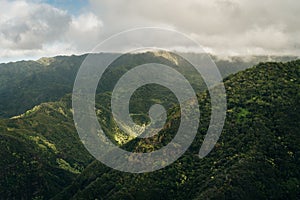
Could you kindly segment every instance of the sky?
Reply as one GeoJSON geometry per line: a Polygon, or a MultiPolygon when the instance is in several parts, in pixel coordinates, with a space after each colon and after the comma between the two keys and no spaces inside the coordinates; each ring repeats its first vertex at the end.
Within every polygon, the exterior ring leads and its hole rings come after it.
{"type": "MultiPolygon", "coordinates": [[[[98,44],[110,36],[122,31],[134,28],[151,26],[172,29],[184,33],[202,45],[208,53],[219,55],[300,55],[300,0],[187,0],[183,1],[169,0],[50,0],[0,0],[0,62],[6,62],[27,59],[35,59],[58,55],[82,54],[89,52],[98,44]]],[[[160,44],[159,37],[156,42],[160,44]]]]}
{"type": "Polygon", "coordinates": [[[34,2],[41,3],[46,3],[53,6],[54,7],[64,10],[66,10],[71,14],[75,15],[80,14],[80,12],[84,11],[84,10],[89,4],[90,3],[86,0],[43,0],[45,1],[41,0],[40,1],[36,1],[34,2]]]}

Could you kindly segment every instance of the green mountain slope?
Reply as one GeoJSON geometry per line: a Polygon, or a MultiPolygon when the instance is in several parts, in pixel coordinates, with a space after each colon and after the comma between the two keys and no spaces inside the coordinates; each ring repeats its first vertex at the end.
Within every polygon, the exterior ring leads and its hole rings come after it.
{"type": "MultiPolygon", "coordinates": [[[[71,93],[77,72],[86,55],[82,55],[80,56],[59,56],[52,58],[43,58],[37,61],[23,61],[12,63],[0,64],[0,117],[10,117],[21,114],[37,105],[44,102],[53,101],[57,101],[65,95],[71,93]]],[[[143,54],[139,54],[127,55],[115,62],[116,70],[112,70],[106,77],[108,81],[108,85],[104,85],[106,90],[111,87],[110,82],[113,82],[121,74],[128,70],[131,65],[142,63],[147,60],[162,63],[174,65],[174,60],[179,62],[177,67],[185,63],[180,59],[176,58],[172,60],[169,56],[162,54],[145,53],[143,54]]],[[[258,56],[249,58],[237,57],[233,57],[228,60],[215,57],[212,58],[216,63],[223,77],[225,77],[231,74],[252,66],[260,61],[273,60],[285,61],[295,59],[295,57],[274,57],[258,56]]],[[[192,76],[193,74],[189,71],[185,71],[192,76]]],[[[197,79],[191,79],[195,82],[197,79]]]]}
{"type": "Polygon", "coordinates": [[[8,76],[4,75],[4,77],[10,77],[10,82],[0,76],[0,81],[5,80],[6,84],[2,85],[0,83],[0,117],[10,117],[21,114],[37,105],[44,102],[53,101],[57,101],[65,95],[71,93],[78,68],[85,57],[85,55],[81,56],[59,56],[54,58],[49,62],[47,63],[45,58],[36,62],[32,61],[26,61],[6,64],[4,65],[0,65],[0,75],[3,71],[7,71],[8,76]]]}
{"type": "Polygon", "coordinates": [[[0,120],[0,146],[1,158],[0,165],[1,169],[0,178],[0,197],[6,199],[31,199],[35,197],[42,197],[47,199],[59,192],[71,182],[84,168],[92,159],[85,149],[80,141],[73,124],[70,108],[70,97],[68,96],[60,101],[53,103],[44,103],[40,105],[20,116],[9,119],[0,120]]]}
{"type": "MultiPolygon", "coordinates": [[[[300,138],[299,134],[300,60],[286,63],[262,63],[248,70],[232,75],[225,79],[228,101],[227,119],[221,136],[213,151],[205,159],[200,159],[197,155],[208,125],[210,113],[209,95],[205,92],[198,96],[201,107],[201,121],[198,135],[189,149],[178,161],[163,169],[152,173],[138,174],[123,173],[113,170],[94,160],[81,143],[73,124],[70,95],[67,95],[59,101],[51,103],[43,103],[17,117],[0,120],[0,150],[1,154],[0,197],[4,199],[115,199],[268,199],[296,199],[299,195],[300,174],[299,169],[299,146],[300,138]]],[[[123,148],[141,152],[150,151],[167,143],[172,139],[178,127],[180,114],[175,104],[168,104],[172,108],[164,129],[157,135],[149,139],[130,140],[119,130],[106,109],[110,95],[109,91],[97,95],[97,112],[105,122],[100,120],[107,135],[123,148]]],[[[147,105],[156,102],[159,94],[153,94],[146,103],[138,101],[141,95],[147,96],[155,92],[141,88],[132,99],[132,113],[139,113],[140,123],[147,121],[146,110],[147,105]]],[[[164,102],[171,102],[171,97],[164,102]]]]}
{"type": "MultiPolygon", "coordinates": [[[[299,158],[300,152],[299,144],[300,140],[299,131],[300,124],[299,105],[300,95],[299,91],[300,61],[285,63],[263,63],[253,68],[229,77],[225,81],[228,98],[228,114],[223,132],[213,151],[203,159],[199,159],[197,154],[207,127],[209,115],[209,102],[204,94],[199,98],[203,114],[198,136],[188,151],[178,161],[164,169],[152,173],[138,174],[123,173],[110,169],[96,160],[92,163],[77,177],[75,181],[54,199],[179,199],[297,199],[299,195],[300,173],[299,169],[300,162],[299,158]]],[[[129,148],[138,151],[151,151],[158,140],[163,143],[173,137],[176,128],[168,126],[165,130],[161,131],[159,136],[137,142],[134,140],[126,144],[124,148],[129,148]]],[[[176,117],[170,120],[176,122],[176,117]]]]}

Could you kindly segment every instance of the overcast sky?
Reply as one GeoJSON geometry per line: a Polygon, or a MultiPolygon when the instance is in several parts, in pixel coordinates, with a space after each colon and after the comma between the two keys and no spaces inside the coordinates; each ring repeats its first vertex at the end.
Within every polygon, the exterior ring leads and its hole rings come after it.
{"type": "Polygon", "coordinates": [[[214,54],[231,55],[273,54],[280,55],[300,55],[300,0],[294,0],[163,0],[15,0],[0,0],[0,62],[4,62],[25,59],[36,59],[40,57],[62,54],[79,54],[91,51],[96,45],[111,35],[127,29],[146,26],[169,28],[182,32],[196,40],[209,52],[214,54]]]}

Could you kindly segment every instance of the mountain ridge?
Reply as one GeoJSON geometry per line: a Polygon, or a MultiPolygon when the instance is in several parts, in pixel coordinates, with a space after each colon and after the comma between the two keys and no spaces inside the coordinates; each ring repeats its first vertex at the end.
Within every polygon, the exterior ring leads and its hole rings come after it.
{"type": "MultiPolygon", "coordinates": [[[[294,199],[299,195],[299,182],[300,173],[297,167],[300,163],[299,158],[299,137],[298,133],[299,121],[299,92],[300,60],[286,63],[261,63],[251,68],[228,77],[224,79],[228,97],[228,106],[226,123],[222,134],[214,149],[208,156],[201,160],[196,156],[206,131],[209,120],[209,96],[207,92],[202,93],[199,97],[202,113],[202,119],[197,137],[187,152],[177,161],[164,169],[151,173],[136,175],[115,171],[94,160],[84,148],[79,139],[72,120],[71,103],[71,96],[67,95],[57,102],[43,103],[38,107],[16,118],[0,120],[1,150],[3,159],[0,163],[2,167],[13,166],[1,174],[0,195],[8,198],[73,199],[93,199],[97,198],[114,199],[157,199],[161,198],[172,199],[219,199],[223,198],[238,199],[261,199],[270,198],[279,199],[283,198],[294,199]],[[15,173],[19,175],[18,179],[13,178],[15,173]]],[[[155,137],[148,140],[132,141],[126,144],[122,148],[138,151],[153,151],[154,142],[159,141],[163,144],[169,141],[176,129],[176,114],[167,121],[167,126],[155,137]]],[[[108,134],[115,134],[107,127],[108,134]]],[[[107,126],[116,127],[110,122],[107,126]]]]}

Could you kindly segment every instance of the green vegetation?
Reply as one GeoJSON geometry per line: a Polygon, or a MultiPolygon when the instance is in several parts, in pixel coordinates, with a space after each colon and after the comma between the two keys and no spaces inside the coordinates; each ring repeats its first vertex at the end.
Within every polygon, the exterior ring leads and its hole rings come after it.
{"type": "MultiPolygon", "coordinates": [[[[206,97],[207,93],[202,94],[199,98],[203,114],[198,136],[188,151],[177,161],[166,168],[152,173],[140,174],[131,174],[119,172],[111,169],[96,161],[90,164],[76,179],[73,184],[68,187],[54,199],[92,199],[96,198],[101,199],[297,199],[300,195],[299,191],[300,175],[299,144],[300,140],[299,133],[300,122],[299,105],[300,96],[299,89],[300,61],[285,63],[263,63],[245,71],[229,77],[225,81],[228,98],[228,114],[223,132],[213,151],[202,160],[198,158],[197,154],[207,128],[209,117],[209,102],[206,97]]],[[[161,145],[171,140],[177,128],[167,126],[159,135],[146,140],[132,140],[123,147],[140,152],[152,151],[159,140],[161,145]]],[[[166,123],[176,123],[176,116],[166,123]]]]}
{"type": "MultiPolygon", "coordinates": [[[[300,99],[300,60],[284,63],[276,62],[261,63],[249,69],[227,77],[224,81],[227,92],[228,111],[226,121],[221,137],[212,152],[205,158],[199,160],[198,153],[208,126],[210,114],[209,94],[199,88],[198,98],[201,110],[200,126],[195,140],[189,149],[179,160],[167,167],[152,173],[138,174],[123,173],[109,168],[92,158],[80,141],[73,123],[71,105],[71,95],[65,94],[70,92],[53,84],[48,88],[47,84],[64,82],[71,87],[79,61],[85,57],[60,57],[33,62],[39,70],[34,76],[28,71],[14,87],[15,96],[0,97],[0,101],[5,102],[1,109],[3,116],[9,116],[13,113],[20,116],[0,120],[0,199],[297,199],[300,195],[299,147],[300,139],[299,133],[300,121],[299,103],[300,99]],[[26,106],[20,103],[24,94],[30,97],[26,106]],[[31,100],[37,93],[44,97],[38,100],[31,100]],[[27,90],[17,90],[18,86],[24,86],[27,90]],[[54,100],[56,102],[40,103],[46,101],[54,100]],[[74,76],[66,77],[71,71],[74,76]],[[10,105],[9,99],[14,99],[10,105]],[[32,109],[26,109],[30,105],[32,109]]],[[[106,72],[112,79],[103,80],[99,93],[96,97],[97,102],[96,111],[106,134],[122,148],[138,152],[147,152],[155,150],[168,143],[174,136],[180,122],[180,114],[176,99],[165,88],[154,85],[145,86],[137,90],[131,100],[131,112],[134,120],[141,124],[150,122],[146,112],[151,104],[159,102],[168,108],[168,118],[163,130],[152,138],[142,139],[129,138],[117,126],[110,113],[110,88],[119,75],[131,66],[123,64],[128,59],[133,66],[152,58],[148,52],[144,56],[133,55],[121,58],[106,72]],[[160,98],[160,94],[167,94],[165,99],[160,98]],[[121,71],[116,70],[114,66],[121,66],[121,71]],[[140,101],[141,97],[147,98],[147,101],[140,101]]],[[[159,56],[160,61],[173,66],[181,61],[177,59],[169,61],[159,56]]],[[[193,80],[192,71],[185,71],[188,77],[193,80]]],[[[8,86],[1,86],[1,91],[7,90],[8,86]]]]}
{"type": "Polygon", "coordinates": [[[16,198],[17,199],[30,199],[36,197],[50,198],[54,194],[59,192],[65,187],[70,184],[75,177],[79,173],[91,162],[92,158],[87,152],[80,141],[73,124],[70,108],[70,96],[67,96],[60,101],[53,103],[44,103],[40,105],[20,116],[9,119],[0,120],[0,127],[1,159],[0,164],[1,170],[0,177],[0,196],[6,199],[16,198]]]}
{"type": "Polygon", "coordinates": [[[37,105],[44,102],[53,101],[57,101],[65,95],[72,92],[73,84],[78,69],[85,56],[72,56],[68,57],[64,56],[59,56],[51,59],[52,61],[47,63],[45,58],[36,62],[34,61],[23,61],[14,63],[2,64],[0,66],[0,117],[10,117],[21,114],[37,105]]]}
{"type": "MultiPolygon", "coordinates": [[[[0,117],[12,117],[23,113],[44,102],[57,101],[64,96],[72,92],[74,81],[78,70],[86,55],[80,56],[59,56],[52,58],[42,58],[37,61],[23,61],[4,64],[0,64],[0,117]]],[[[177,69],[186,70],[182,65],[187,63],[182,59],[173,56],[161,54],[146,53],[144,54],[129,54],[116,61],[112,67],[112,70],[108,71],[108,75],[104,77],[104,82],[101,86],[105,91],[109,90],[113,85],[119,76],[133,66],[147,61],[156,62],[173,66],[177,69]]],[[[217,57],[213,57],[223,77],[250,67],[256,64],[260,61],[274,60],[281,61],[285,61],[295,59],[295,57],[275,57],[258,56],[245,59],[241,57],[231,57],[228,61],[217,57]]],[[[190,68],[186,68],[190,70],[180,72],[189,76],[192,84],[201,84],[197,82],[200,78],[195,77],[190,68]]],[[[103,54],[97,55],[102,56],[103,54]]]]}

